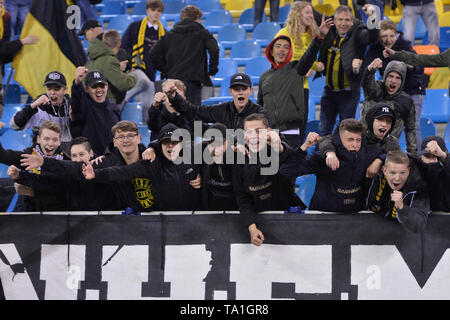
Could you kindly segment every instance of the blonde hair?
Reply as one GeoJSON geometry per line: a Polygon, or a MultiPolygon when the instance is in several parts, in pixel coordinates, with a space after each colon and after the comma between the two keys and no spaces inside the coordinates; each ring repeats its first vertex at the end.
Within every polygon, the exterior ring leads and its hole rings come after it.
{"type": "MultiPolygon", "coordinates": [[[[298,1],[293,4],[290,9],[286,23],[286,26],[289,36],[297,46],[303,47],[303,43],[301,38],[302,34],[299,32],[301,24],[301,11],[308,6],[312,7],[311,3],[304,1],[298,1]]],[[[318,27],[314,19],[311,25],[306,27],[306,31],[308,34],[311,41],[317,33],[316,31],[318,27]]]]}

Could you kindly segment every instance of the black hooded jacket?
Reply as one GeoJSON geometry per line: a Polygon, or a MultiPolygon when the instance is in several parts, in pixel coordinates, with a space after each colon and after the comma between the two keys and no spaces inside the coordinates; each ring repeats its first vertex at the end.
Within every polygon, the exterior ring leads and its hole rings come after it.
{"type": "Polygon", "coordinates": [[[182,80],[197,81],[202,83],[207,86],[213,86],[209,76],[216,74],[218,70],[219,50],[217,42],[213,35],[199,23],[191,20],[184,20],[176,24],[171,31],[167,33],[155,44],[150,52],[150,57],[157,69],[161,71],[162,77],[182,80]],[[208,50],[210,57],[208,68],[207,55],[208,50]]]}

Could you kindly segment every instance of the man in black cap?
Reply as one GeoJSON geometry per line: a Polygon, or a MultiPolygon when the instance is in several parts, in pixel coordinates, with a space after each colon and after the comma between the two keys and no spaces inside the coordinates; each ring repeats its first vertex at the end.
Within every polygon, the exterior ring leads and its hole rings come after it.
{"type": "Polygon", "coordinates": [[[441,211],[450,212],[450,194],[449,190],[450,182],[450,160],[448,156],[448,151],[444,140],[438,136],[428,136],[422,141],[420,155],[423,166],[426,171],[425,177],[428,183],[430,194],[430,207],[432,211],[441,211]]]}
{"type": "Polygon", "coordinates": [[[69,115],[70,103],[70,97],[67,93],[67,84],[64,75],[58,71],[51,71],[45,78],[44,85],[46,92],[35,99],[30,105],[26,105],[24,109],[16,113],[10,122],[10,127],[15,130],[22,130],[38,126],[44,121],[50,120],[56,122],[61,128],[61,139],[62,145],[65,151],[68,151],[68,147],[72,138],[70,130],[70,119],[69,115]]]}
{"type": "Polygon", "coordinates": [[[107,146],[112,140],[112,136],[111,129],[113,125],[120,121],[120,110],[118,106],[107,98],[108,84],[103,74],[97,70],[92,70],[88,71],[85,67],[78,67],[76,73],[76,77],[72,86],[72,95],[73,105],[72,110],[74,119],[80,122],[82,126],[81,135],[85,137],[90,141],[95,154],[104,154],[107,146]],[[82,83],[84,79],[85,84],[84,89],[82,83]]]}
{"type": "Polygon", "coordinates": [[[91,19],[93,20],[88,20],[84,23],[82,27],[78,33],[79,36],[84,36],[87,41],[91,43],[94,38],[98,38],[100,36],[99,40],[103,40],[101,39],[101,35],[103,32],[103,28],[101,24],[98,20],[95,20],[91,19]]]}
{"type": "Polygon", "coordinates": [[[234,129],[243,129],[244,118],[253,113],[262,113],[268,115],[264,108],[252,102],[250,98],[253,92],[252,83],[250,78],[247,74],[241,73],[236,73],[231,77],[229,90],[230,94],[233,98],[233,101],[223,103],[211,106],[197,106],[184,99],[177,93],[175,84],[168,83],[165,88],[167,91],[165,92],[173,108],[179,112],[190,120],[200,120],[207,123],[214,123],[218,122],[224,124],[227,128],[234,129]]]}

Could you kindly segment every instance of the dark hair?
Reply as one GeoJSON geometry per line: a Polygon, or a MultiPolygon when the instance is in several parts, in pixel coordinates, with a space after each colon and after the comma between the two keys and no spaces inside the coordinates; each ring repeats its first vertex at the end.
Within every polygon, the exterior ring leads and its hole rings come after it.
{"type": "Polygon", "coordinates": [[[88,152],[90,152],[92,149],[91,145],[87,138],[82,136],[74,138],[70,143],[70,146],[69,151],[75,145],[83,145],[88,152]]]}
{"type": "Polygon", "coordinates": [[[269,128],[269,122],[265,114],[261,113],[254,113],[249,115],[244,119],[244,123],[250,121],[258,121],[258,120],[262,121],[265,127],[268,128],[269,128]]]}
{"type": "Polygon", "coordinates": [[[388,162],[392,162],[398,164],[407,164],[409,168],[410,162],[410,160],[406,153],[403,152],[399,150],[394,150],[396,151],[392,151],[388,152],[387,157],[386,155],[385,166],[386,166],[388,162]]]}
{"type": "Polygon", "coordinates": [[[164,8],[164,3],[160,0],[147,0],[146,3],[146,9],[153,9],[151,10],[161,9],[162,13],[164,11],[165,7],[164,8]]]}
{"type": "Polygon", "coordinates": [[[111,128],[111,131],[114,138],[116,132],[119,131],[125,131],[134,132],[138,133],[138,129],[137,125],[133,122],[127,120],[123,120],[118,122],[111,128]]]}
{"type": "Polygon", "coordinates": [[[53,131],[59,134],[60,137],[61,135],[61,127],[55,122],[50,120],[46,120],[48,121],[45,121],[40,124],[39,133],[38,135],[41,135],[43,130],[46,129],[53,131]]]}
{"type": "Polygon", "coordinates": [[[342,120],[339,126],[339,132],[348,131],[354,133],[360,133],[362,134],[366,129],[366,127],[362,122],[355,119],[349,118],[350,119],[346,119],[342,120]]]}
{"type": "Polygon", "coordinates": [[[181,11],[180,18],[181,21],[187,20],[191,20],[195,21],[201,18],[203,14],[201,10],[197,7],[193,5],[188,5],[181,11]]]}

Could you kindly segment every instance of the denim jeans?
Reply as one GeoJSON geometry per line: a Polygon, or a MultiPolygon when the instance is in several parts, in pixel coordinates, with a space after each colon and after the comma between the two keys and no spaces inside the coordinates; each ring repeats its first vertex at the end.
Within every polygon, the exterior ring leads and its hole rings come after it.
{"type": "MultiPolygon", "coordinates": [[[[254,19],[254,26],[258,25],[262,20],[265,5],[267,1],[267,0],[259,0],[255,0],[255,5],[254,3],[255,8],[254,19]]],[[[270,18],[271,22],[278,22],[278,17],[280,1],[278,0],[269,0],[270,4],[270,18]]]]}
{"type": "Polygon", "coordinates": [[[320,136],[325,136],[332,133],[338,113],[341,121],[348,118],[355,118],[356,109],[359,103],[360,95],[359,91],[357,95],[353,94],[351,90],[333,91],[325,88],[321,99],[320,120],[320,136]]]}
{"type": "Polygon", "coordinates": [[[415,40],[415,28],[418,16],[422,16],[425,25],[428,32],[429,40],[429,44],[435,45],[439,47],[439,41],[440,35],[439,22],[435,4],[432,1],[431,3],[421,6],[404,5],[403,9],[403,13],[402,18],[404,38],[407,40],[411,41],[412,46],[414,46],[415,40]]]}
{"type": "Polygon", "coordinates": [[[22,29],[25,20],[32,2],[31,0],[5,0],[5,6],[6,10],[10,13],[11,18],[10,23],[11,21],[11,40],[13,40],[16,34],[19,35],[22,29]]]}

